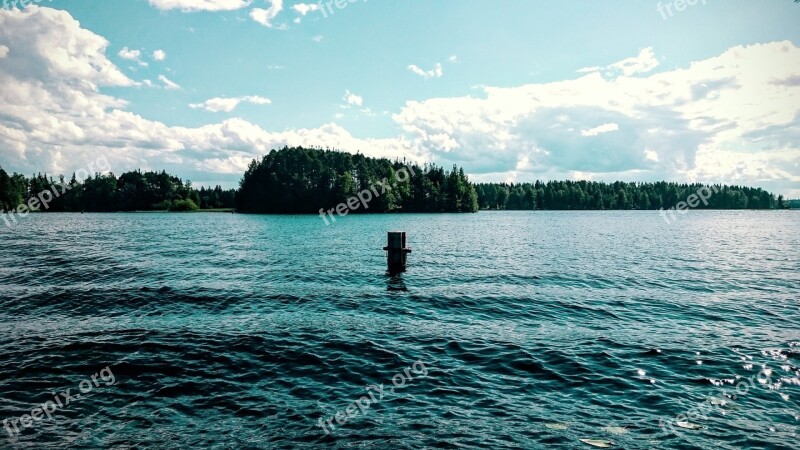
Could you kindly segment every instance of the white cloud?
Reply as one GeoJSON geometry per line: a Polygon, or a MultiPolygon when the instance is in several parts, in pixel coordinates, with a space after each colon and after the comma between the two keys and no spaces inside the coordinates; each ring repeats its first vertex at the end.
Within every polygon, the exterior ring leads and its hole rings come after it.
{"type": "MultiPolygon", "coordinates": [[[[299,16],[294,19],[294,23],[299,24],[302,22],[302,17],[304,17],[311,12],[316,11],[320,9],[320,4],[311,4],[299,3],[292,6],[292,8],[299,16]]],[[[319,41],[314,40],[318,43],[319,41]]]]}
{"type": "Polygon", "coordinates": [[[441,98],[410,102],[393,118],[420,149],[445,165],[456,163],[468,165],[472,174],[495,174],[496,180],[517,170],[523,157],[527,157],[527,177],[564,178],[573,172],[592,173],[597,179],[735,181],[768,188],[800,184],[800,49],[789,41],[731,48],[720,55],[672,71],[642,76],[657,65],[648,48],[635,57],[608,66],[616,73],[609,75],[593,69],[577,79],[507,88],[484,88],[484,97],[441,98]]]}
{"type": "Polygon", "coordinates": [[[311,12],[316,11],[320,8],[318,4],[309,4],[299,3],[292,6],[292,9],[302,16],[304,16],[311,12]]]}
{"type": "MultiPolygon", "coordinates": [[[[171,127],[126,111],[126,101],[99,92],[104,87],[133,87],[137,84],[125,76],[106,56],[108,41],[81,27],[67,12],[44,8],[30,8],[23,12],[0,13],[0,43],[11,48],[0,67],[0,86],[14,85],[16,89],[0,89],[0,162],[4,169],[25,173],[44,171],[55,174],[73,172],[102,155],[107,157],[114,173],[140,168],[146,170],[163,170],[196,180],[211,173],[228,175],[232,186],[250,162],[275,148],[286,146],[326,146],[360,152],[368,156],[397,158],[405,156],[423,162],[424,155],[416,153],[411,144],[403,138],[359,139],[334,123],[314,128],[271,132],[244,120],[235,118],[199,127],[171,127]],[[29,36],[25,39],[13,39],[22,35],[29,36]]],[[[268,104],[268,98],[247,95],[243,100],[257,104],[268,104]]]]}
{"type": "Polygon", "coordinates": [[[312,37],[312,41],[316,42],[314,43],[319,43],[323,40],[323,36],[319,35],[312,37]]]}
{"type": "Polygon", "coordinates": [[[257,22],[269,28],[283,28],[280,26],[276,27],[272,22],[283,9],[283,0],[267,0],[271,2],[271,6],[267,9],[257,8],[253,8],[250,12],[250,17],[257,22]]]}
{"type": "Polygon", "coordinates": [[[147,67],[148,63],[145,62],[140,59],[141,55],[141,50],[132,50],[127,47],[123,47],[118,53],[119,57],[126,60],[130,60],[138,63],[140,66],[147,67]]]}
{"type": "Polygon", "coordinates": [[[649,161],[659,162],[659,158],[657,153],[647,148],[645,148],[644,153],[645,159],[649,161]]]}
{"type": "Polygon", "coordinates": [[[228,11],[237,10],[249,6],[253,0],[148,0],[151,5],[161,10],[173,10],[177,9],[184,12],[205,11],[228,11]]]}
{"type": "Polygon", "coordinates": [[[244,102],[259,105],[267,105],[272,103],[270,99],[258,96],[242,96],[244,97],[226,98],[220,97],[207,100],[202,103],[198,103],[190,104],[189,106],[194,109],[202,109],[211,112],[231,112],[240,104],[244,102]]]}
{"type": "Polygon", "coordinates": [[[138,50],[131,50],[126,47],[123,48],[123,49],[119,51],[118,56],[124,59],[129,60],[137,60],[140,58],[141,52],[138,50]]]}
{"type": "Polygon", "coordinates": [[[166,58],[166,52],[160,49],[159,50],[155,50],[152,54],[152,58],[156,61],[164,61],[166,58]]]}
{"type": "MultiPolygon", "coordinates": [[[[165,170],[194,179],[207,173],[229,174],[233,184],[251,160],[281,146],[327,146],[370,155],[464,165],[474,181],[487,180],[579,177],[610,181],[617,180],[727,181],[770,188],[779,192],[800,192],[800,49],[789,41],[730,48],[722,54],[659,74],[607,77],[595,71],[570,80],[503,88],[484,87],[481,95],[408,102],[393,118],[402,131],[396,138],[363,139],[332,123],[309,129],[270,131],[237,117],[198,127],[175,127],[131,113],[122,99],[103,93],[109,87],[137,87],[107,56],[108,41],[84,28],[66,12],[41,7],[0,13],[0,45],[8,48],[0,66],[0,86],[15,86],[0,90],[0,164],[7,170],[29,173],[44,171],[55,174],[72,172],[101,155],[107,156],[115,173],[137,168],[165,170]],[[618,130],[586,138],[581,132],[616,123],[618,130]]],[[[162,74],[156,84],[170,85],[162,74]]],[[[344,98],[350,108],[363,108],[347,101],[349,90],[344,98]]]]}
{"type": "Polygon", "coordinates": [[[164,84],[165,89],[170,90],[177,90],[181,89],[180,85],[170,80],[165,76],[163,75],[159,75],[158,79],[164,84]]]}
{"type": "Polygon", "coordinates": [[[7,47],[3,45],[0,45],[0,59],[4,58],[7,56],[10,49],[7,47]]]}
{"type": "Polygon", "coordinates": [[[457,56],[455,55],[453,55],[448,58],[448,62],[453,63],[457,63],[459,61],[457,56]]]}
{"type": "MultiPolygon", "coordinates": [[[[32,95],[37,96],[42,92],[25,80],[26,73],[35,68],[29,64],[30,58],[36,58],[40,61],[36,71],[29,74],[44,84],[60,85],[63,81],[92,87],[101,86],[133,86],[134,82],[125,75],[106,57],[105,52],[109,44],[106,39],[80,27],[79,23],[68,13],[48,8],[30,8],[23,11],[18,10],[4,11],[0,16],[0,40],[4,48],[8,48],[4,62],[0,67],[0,74],[6,82],[0,84],[6,86],[15,85],[15,90],[0,89],[0,98],[21,100],[23,95],[32,95]],[[38,33],[24,33],[35,27],[38,33]],[[18,39],[24,35],[26,39],[18,39]]],[[[47,95],[38,97],[38,101],[46,99],[47,95]]]]}
{"type": "Polygon", "coordinates": [[[593,174],[586,172],[576,171],[573,171],[569,172],[569,178],[576,181],[580,181],[584,180],[588,181],[592,181],[594,177],[593,174]]]}
{"type": "Polygon", "coordinates": [[[602,72],[608,76],[613,76],[621,74],[625,76],[631,76],[637,74],[641,74],[649,72],[659,66],[659,63],[652,47],[641,49],[637,57],[627,58],[621,61],[609,65],[605,67],[588,67],[580,69],[576,72],[583,73],[602,72]]]}
{"type": "Polygon", "coordinates": [[[579,73],[589,73],[601,71],[604,67],[595,66],[591,66],[593,67],[585,67],[577,70],[576,72],[579,73]]]}
{"type": "Polygon", "coordinates": [[[203,109],[210,112],[229,112],[234,110],[242,100],[238,98],[213,98],[201,103],[197,103],[189,104],[190,107],[194,109],[203,109]]]}
{"type": "Polygon", "coordinates": [[[581,135],[586,137],[597,136],[601,134],[620,130],[618,124],[614,123],[607,123],[590,129],[582,130],[581,135]]]}
{"type": "Polygon", "coordinates": [[[612,69],[616,69],[626,76],[630,76],[636,74],[649,72],[656,68],[659,64],[652,48],[646,48],[641,50],[638,56],[626,59],[609,66],[612,69]]]}
{"type": "Polygon", "coordinates": [[[407,68],[413,73],[422,77],[426,79],[434,78],[438,78],[442,77],[443,73],[442,65],[438,62],[433,69],[427,71],[423,69],[416,65],[409,65],[407,68]]]}
{"type": "Polygon", "coordinates": [[[343,99],[348,106],[362,106],[363,102],[363,98],[360,96],[352,93],[348,90],[346,90],[343,99]]]}
{"type": "Polygon", "coordinates": [[[258,96],[246,96],[242,98],[244,101],[257,105],[268,105],[272,103],[270,99],[258,96]]]}

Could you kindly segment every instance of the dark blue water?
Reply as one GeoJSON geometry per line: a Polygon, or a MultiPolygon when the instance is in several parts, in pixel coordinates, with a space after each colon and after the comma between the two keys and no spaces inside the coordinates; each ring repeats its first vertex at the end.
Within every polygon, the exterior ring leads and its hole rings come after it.
{"type": "Polygon", "coordinates": [[[1,448],[552,448],[593,448],[579,439],[611,440],[616,448],[796,448],[800,431],[800,215],[796,212],[692,212],[668,226],[655,212],[483,213],[472,215],[396,215],[348,217],[327,228],[318,216],[285,217],[220,214],[32,214],[11,230],[0,226],[0,419],[9,419],[0,439],[1,448]],[[407,230],[412,251],[408,273],[387,277],[383,250],[386,230],[407,230]],[[63,402],[48,417],[19,419],[56,397],[63,402]],[[352,405],[371,393],[375,401],[360,410],[352,405]],[[60,393],[69,389],[73,398],[66,406],[60,393]]]}

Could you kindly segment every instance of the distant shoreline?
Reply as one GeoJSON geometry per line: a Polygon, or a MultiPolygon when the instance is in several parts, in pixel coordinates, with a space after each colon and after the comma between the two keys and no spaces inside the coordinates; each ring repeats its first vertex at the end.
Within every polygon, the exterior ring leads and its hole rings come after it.
{"type": "Polygon", "coordinates": [[[489,210],[558,211],[590,211],[643,210],[683,212],[688,209],[730,210],[783,209],[800,206],[800,201],[784,199],[760,188],[735,185],[667,182],[607,182],[583,180],[542,181],[513,183],[472,183],[461,168],[454,166],[449,171],[430,163],[424,165],[329,150],[284,147],[252,161],[241,181],[239,189],[205,188],[195,189],[191,183],[164,172],[127,171],[118,177],[112,173],[95,173],[80,182],[74,173],[71,179],[60,177],[56,180],[40,173],[29,178],[17,173],[9,175],[0,167],[0,210],[19,215],[32,211],[45,210],[56,212],[190,212],[194,211],[288,215],[293,214],[318,215],[327,222],[348,214],[477,212],[489,210]]]}
{"type": "MultiPolygon", "coordinates": [[[[260,213],[240,212],[233,209],[212,209],[208,210],[180,211],[157,210],[115,211],[106,211],[102,212],[94,211],[81,212],[71,211],[29,211],[29,213],[38,215],[57,214],[169,214],[197,214],[201,213],[218,214],[235,214],[255,216],[317,216],[317,214],[309,213],[260,213]]],[[[556,209],[524,210],[485,209],[474,213],[540,213],[563,212],[577,213],[582,212],[599,212],[603,213],[622,212],[642,212],[659,213],[659,210],[651,210],[633,209],[625,210],[619,209],[605,210],[593,209],[578,210],[556,209]]],[[[368,216],[407,215],[466,215],[461,212],[413,212],[393,211],[391,212],[361,213],[353,213],[352,216],[368,216]]],[[[758,209],[744,208],[740,209],[722,208],[714,209],[708,208],[694,209],[690,211],[704,211],[708,212],[731,211],[800,211],[800,208],[770,209],[758,209]]]]}

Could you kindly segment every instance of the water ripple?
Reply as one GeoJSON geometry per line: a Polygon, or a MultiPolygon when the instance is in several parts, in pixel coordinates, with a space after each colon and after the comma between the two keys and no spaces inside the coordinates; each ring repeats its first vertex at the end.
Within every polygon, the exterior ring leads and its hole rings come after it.
{"type": "Polygon", "coordinates": [[[794,448],[800,423],[800,315],[797,302],[800,276],[800,216],[795,212],[697,212],[670,226],[650,212],[483,213],[475,215],[401,215],[352,217],[325,228],[316,217],[267,217],[214,214],[33,214],[12,230],[0,229],[0,409],[4,418],[16,418],[107,367],[112,368],[116,384],[98,386],[89,398],[69,405],[14,439],[0,438],[2,448],[355,448],[588,448],[578,439],[612,440],[617,448],[794,448]],[[367,385],[393,386],[392,379],[418,360],[429,369],[329,436],[317,425],[367,394],[367,385]],[[406,229],[414,251],[408,273],[393,277],[384,275],[383,243],[387,229],[406,229]],[[689,430],[674,425],[678,416],[700,410],[703,416],[686,419],[703,429],[689,430]]]}

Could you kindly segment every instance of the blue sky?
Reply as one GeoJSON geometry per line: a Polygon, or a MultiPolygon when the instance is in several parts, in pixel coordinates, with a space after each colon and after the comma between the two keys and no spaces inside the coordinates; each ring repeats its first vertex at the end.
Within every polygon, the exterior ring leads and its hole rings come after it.
{"type": "Polygon", "coordinates": [[[10,171],[64,173],[76,170],[100,154],[108,156],[115,173],[136,168],[165,169],[197,183],[235,186],[248,161],[282,145],[328,146],[365,154],[462,165],[475,181],[529,181],[541,179],[720,181],[759,186],[800,198],[800,27],[800,6],[789,0],[742,1],[700,0],[679,10],[674,1],[633,0],[624,2],[507,0],[495,2],[471,0],[406,1],[358,0],[322,13],[318,4],[289,0],[176,0],[76,1],[52,0],[0,12],[0,166],[10,171]]]}

